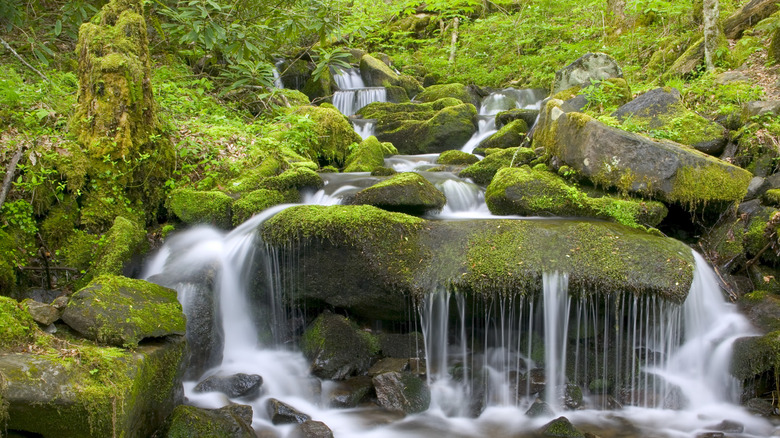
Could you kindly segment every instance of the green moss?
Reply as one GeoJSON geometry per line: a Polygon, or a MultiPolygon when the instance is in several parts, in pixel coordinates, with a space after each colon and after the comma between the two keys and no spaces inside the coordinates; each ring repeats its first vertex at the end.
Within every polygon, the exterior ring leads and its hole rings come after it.
{"type": "Polygon", "coordinates": [[[362,139],[354,130],[348,119],[337,110],[328,108],[304,106],[297,109],[294,113],[310,117],[315,122],[313,128],[316,141],[311,147],[310,158],[318,160],[320,165],[333,165],[342,167],[349,153],[350,146],[354,143],[360,143],[362,139]]]}
{"type": "Polygon", "coordinates": [[[765,204],[770,205],[776,207],[780,207],[780,189],[770,189],[765,192],[762,196],[762,200],[765,204]]]}
{"type": "Polygon", "coordinates": [[[365,204],[377,206],[386,210],[406,213],[416,215],[421,215],[427,212],[441,210],[446,201],[445,196],[431,183],[418,173],[410,172],[403,172],[395,175],[358,192],[354,198],[353,203],[357,205],[365,204]]]}
{"type": "Polygon", "coordinates": [[[270,190],[275,190],[283,192],[293,189],[298,190],[306,188],[319,188],[323,186],[323,182],[321,177],[317,173],[310,169],[305,167],[297,167],[287,170],[279,175],[266,178],[260,181],[260,187],[270,190]]]}
{"type": "Polygon", "coordinates": [[[450,150],[441,153],[438,158],[436,162],[439,164],[448,165],[469,165],[477,163],[479,160],[475,155],[465,152],[458,150],[450,150]]]}
{"type": "Polygon", "coordinates": [[[94,270],[90,273],[94,275],[111,274],[121,274],[126,263],[130,261],[133,256],[137,256],[144,252],[147,246],[146,237],[146,230],[139,225],[123,217],[119,216],[115,219],[114,224],[104,237],[104,244],[94,263],[94,270]]]}
{"type": "Polygon", "coordinates": [[[422,102],[433,102],[445,98],[454,98],[466,103],[472,103],[472,98],[465,85],[457,83],[451,83],[449,84],[433,85],[425,89],[415,97],[415,100],[422,102]]]}
{"type": "Polygon", "coordinates": [[[369,333],[364,332],[353,322],[342,316],[329,313],[323,313],[318,316],[304,332],[300,342],[301,351],[307,359],[313,362],[312,373],[318,377],[338,380],[367,371],[371,360],[372,352],[377,352],[379,348],[378,343],[369,333]],[[345,350],[344,345],[350,346],[345,350]]]}
{"type": "Polygon", "coordinates": [[[17,259],[15,247],[12,237],[2,230],[0,230],[0,290],[2,290],[2,295],[10,295],[16,288],[16,274],[13,260],[17,259]]]}
{"type": "Polygon", "coordinates": [[[231,214],[231,207],[233,200],[231,197],[219,191],[197,191],[190,189],[177,189],[170,193],[167,205],[168,209],[174,214],[183,222],[188,224],[207,223],[212,224],[227,229],[232,225],[231,214]]]}
{"type": "Polygon", "coordinates": [[[36,324],[28,312],[24,310],[20,304],[15,300],[11,298],[0,296],[0,351],[6,351],[15,349],[23,345],[30,343],[34,340],[36,324]]]}
{"type": "MultiPolygon", "coordinates": [[[[780,210],[769,207],[765,207],[751,217],[746,226],[744,234],[744,243],[745,253],[750,257],[754,257],[769,243],[767,238],[768,224],[780,210]]],[[[761,261],[775,267],[780,262],[780,258],[772,251],[764,251],[761,257],[761,261]]],[[[778,231],[776,227],[774,231],[778,231]]]]}
{"type": "Polygon", "coordinates": [[[258,189],[244,195],[233,203],[232,207],[233,217],[233,225],[239,225],[254,215],[268,208],[279,204],[297,202],[299,199],[299,193],[294,190],[290,190],[282,192],[276,190],[258,189]]]}
{"type": "Polygon", "coordinates": [[[459,176],[465,178],[471,178],[475,183],[486,185],[490,183],[496,173],[502,168],[509,167],[511,163],[517,166],[528,163],[536,157],[535,152],[529,148],[511,148],[494,151],[487,154],[484,159],[468,167],[460,172],[459,176]]]}
{"type": "Polygon", "coordinates": [[[364,140],[351,152],[346,161],[344,172],[370,172],[384,165],[384,157],[388,155],[393,155],[398,153],[393,145],[389,143],[380,143],[375,136],[371,136],[364,140]]]}
{"type": "Polygon", "coordinates": [[[528,131],[528,126],[525,121],[521,119],[517,119],[512,121],[504,126],[494,134],[483,141],[480,145],[480,147],[489,148],[507,148],[520,146],[526,138],[526,134],[528,131]]]}
{"type": "Polygon", "coordinates": [[[670,200],[684,204],[693,205],[701,203],[706,204],[710,202],[733,202],[741,200],[747,192],[747,188],[752,176],[749,172],[738,172],[732,173],[720,166],[713,164],[700,167],[686,166],[680,168],[677,173],[672,190],[669,196],[670,200]]]}
{"type": "Polygon", "coordinates": [[[64,244],[70,235],[79,224],[79,214],[77,202],[74,197],[68,196],[60,203],[50,210],[46,218],[41,224],[41,234],[48,247],[53,248],[58,248],[64,244]]]}

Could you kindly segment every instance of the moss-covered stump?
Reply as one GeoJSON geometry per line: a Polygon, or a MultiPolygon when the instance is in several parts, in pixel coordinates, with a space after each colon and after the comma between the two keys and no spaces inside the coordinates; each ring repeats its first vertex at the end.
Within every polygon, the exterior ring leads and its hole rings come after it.
{"type": "Polygon", "coordinates": [[[465,152],[458,150],[451,150],[442,152],[436,161],[437,164],[458,166],[459,165],[469,165],[474,164],[480,161],[475,155],[465,152]]]}
{"type": "Polygon", "coordinates": [[[316,122],[314,128],[317,141],[309,148],[312,154],[310,158],[322,165],[334,165],[341,168],[349,154],[350,148],[354,143],[360,143],[362,139],[354,130],[347,118],[334,108],[306,106],[295,110],[296,114],[306,115],[316,122]]]}
{"type": "Polygon", "coordinates": [[[370,333],[365,332],[342,316],[330,313],[324,313],[319,315],[305,331],[301,340],[301,350],[306,358],[311,362],[311,372],[316,376],[324,379],[341,380],[351,376],[365,373],[371,364],[372,356],[378,352],[378,343],[370,333]]]}
{"type": "Polygon", "coordinates": [[[279,204],[297,202],[300,197],[299,193],[294,190],[288,190],[283,192],[276,190],[262,189],[258,189],[243,195],[232,204],[232,215],[233,225],[236,226],[242,223],[256,214],[268,208],[279,204]]]}
{"type": "Polygon", "coordinates": [[[698,150],[711,155],[719,155],[723,150],[727,141],[727,130],[719,124],[706,119],[694,112],[687,109],[683,104],[678,90],[658,88],[649,91],[617,109],[613,116],[622,122],[628,120],[634,127],[644,131],[657,130],[663,131],[667,134],[665,138],[683,144],[688,145],[698,150]]]}
{"type": "Polygon", "coordinates": [[[503,168],[508,167],[512,164],[516,166],[526,164],[533,160],[536,156],[532,148],[511,148],[495,151],[486,156],[484,159],[466,168],[458,174],[462,178],[471,178],[476,184],[488,185],[499,170],[503,168]]]}
{"type": "Polygon", "coordinates": [[[358,113],[361,117],[376,120],[375,135],[379,141],[392,143],[401,154],[433,153],[462,147],[475,132],[476,106],[469,104],[463,104],[459,99],[445,98],[434,102],[421,104],[411,103],[394,104],[390,103],[372,103],[360,109],[358,113]]]}
{"type": "Polygon", "coordinates": [[[137,280],[116,276],[105,275],[95,279],[87,286],[72,295],[69,303],[62,315],[62,320],[72,328],[87,338],[105,344],[128,347],[136,346],[143,339],[161,337],[173,334],[185,335],[185,318],[174,291],[142,280],[137,280]]]}
{"type": "Polygon", "coordinates": [[[533,139],[550,154],[599,185],[645,196],[657,197],[664,201],[677,203],[692,211],[713,204],[728,203],[741,200],[746,194],[752,175],[743,169],[680,144],[669,141],[660,141],[605,125],[582,113],[566,113],[561,109],[562,101],[551,99],[543,110],[533,139]]]}
{"type": "Polygon", "coordinates": [[[430,390],[422,379],[409,373],[392,372],[388,372],[374,376],[372,380],[377,394],[377,403],[384,408],[394,411],[399,411],[410,414],[422,412],[428,409],[431,401],[431,395],[430,390]]]}
{"type": "Polygon", "coordinates": [[[479,146],[483,148],[499,148],[503,149],[521,146],[526,137],[528,130],[528,125],[523,119],[517,119],[505,125],[495,133],[481,142],[479,146]]]}
{"type": "Polygon", "coordinates": [[[252,422],[252,407],[245,405],[229,405],[219,409],[206,409],[184,405],[179,405],[174,410],[166,432],[163,436],[167,438],[210,437],[239,438],[253,438],[257,436],[251,426],[252,422]]]}
{"type": "Polygon", "coordinates": [[[594,81],[600,81],[611,78],[622,78],[622,70],[614,59],[603,53],[587,53],[562,69],[556,72],[555,79],[553,82],[551,94],[555,94],[559,92],[576,86],[583,87],[590,85],[594,81]]]}
{"type": "Polygon", "coordinates": [[[391,143],[387,142],[383,143],[379,142],[375,136],[370,136],[359,144],[357,148],[351,152],[346,161],[344,172],[371,172],[377,169],[384,166],[384,157],[397,154],[397,150],[391,143]]]}
{"type": "Polygon", "coordinates": [[[479,104],[479,98],[471,93],[469,91],[468,87],[462,84],[456,83],[448,83],[450,84],[433,85],[424,89],[424,90],[415,97],[415,100],[422,102],[432,102],[444,98],[454,98],[466,103],[473,103],[475,106],[479,104]]]}
{"type": "Polygon", "coordinates": [[[148,247],[146,239],[146,230],[140,225],[119,215],[115,220],[113,225],[105,236],[105,244],[98,255],[93,269],[90,273],[96,276],[106,274],[120,275],[125,273],[124,268],[133,258],[142,255],[148,247]]]}
{"type": "Polygon", "coordinates": [[[372,205],[387,210],[419,216],[429,212],[440,211],[446,203],[446,199],[443,193],[421,175],[413,172],[404,172],[392,176],[374,185],[357,192],[351,202],[356,205],[372,205]]]}
{"type": "Polygon", "coordinates": [[[232,211],[231,207],[234,201],[231,197],[220,191],[198,191],[191,189],[176,189],[170,193],[167,203],[168,209],[183,222],[187,224],[210,224],[225,229],[229,229],[232,224],[232,211]]]}
{"type": "Polygon", "coordinates": [[[493,214],[502,215],[543,216],[581,216],[608,219],[632,227],[642,226],[657,226],[669,212],[661,202],[653,201],[618,199],[608,196],[593,198],[586,193],[567,183],[564,179],[549,171],[531,169],[528,165],[518,168],[504,168],[499,170],[488,187],[485,196],[488,207],[493,214]]]}
{"type": "Polygon", "coordinates": [[[90,347],[71,343],[66,348],[79,352],[80,357],[64,353],[72,350],[62,350],[62,354],[39,355],[24,353],[0,353],[0,373],[6,376],[8,385],[5,395],[8,406],[8,422],[4,425],[9,430],[21,431],[54,437],[128,437],[151,436],[163,426],[165,419],[182,399],[180,375],[181,361],[186,345],[183,337],[173,337],[162,341],[144,344],[133,351],[111,348],[90,347]]]}

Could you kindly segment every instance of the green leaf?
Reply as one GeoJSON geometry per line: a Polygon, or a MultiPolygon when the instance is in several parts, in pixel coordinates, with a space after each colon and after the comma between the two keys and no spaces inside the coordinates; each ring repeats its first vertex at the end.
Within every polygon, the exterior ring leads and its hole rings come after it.
{"type": "Polygon", "coordinates": [[[55,23],[55,25],[54,32],[55,36],[59,36],[61,34],[62,30],[62,21],[58,19],[55,23]]]}

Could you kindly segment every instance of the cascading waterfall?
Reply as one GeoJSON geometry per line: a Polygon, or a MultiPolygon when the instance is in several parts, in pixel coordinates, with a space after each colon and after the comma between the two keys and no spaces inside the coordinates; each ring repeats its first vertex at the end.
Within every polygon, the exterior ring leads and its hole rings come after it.
{"type": "Polygon", "coordinates": [[[373,102],[384,102],[387,100],[385,87],[366,87],[357,69],[338,69],[335,73],[333,77],[339,90],[334,92],[333,99],[333,105],[343,114],[347,116],[352,116],[361,108],[373,102]]]}
{"type": "Polygon", "coordinates": [[[285,87],[282,81],[280,71],[280,67],[284,65],[284,60],[280,60],[275,63],[273,70],[272,69],[274,79],[273,84],[274,88],[281,89],[285,87]]]}
{"type": "Polygon", "coordinates": [[[467,142],[460,150],[470,153],[479,146],[481,142],[497,132],[495,118],[497,113],[517,108],[532,109],[539,109],[544,96],[537,90],[507,88],[491,94],[484,98],[480,105],[478,113],[478,130],[467,142]]]}
{"type": "Polygon", "coordinates": [[[353,124],[355,131],[360,135],[362,139],[365,139],[375,134],[375,127],[376,121],[373,119],[354,119],[353,124]]]}

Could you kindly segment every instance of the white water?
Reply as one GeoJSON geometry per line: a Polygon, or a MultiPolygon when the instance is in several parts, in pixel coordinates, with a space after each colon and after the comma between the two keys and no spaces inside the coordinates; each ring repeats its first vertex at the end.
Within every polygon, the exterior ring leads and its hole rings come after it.
{"type": "Polygon", "coordinates": [[[503,90],[493,93],[483,99],[478,112],[478,130],[460,150],[470,153],[482,143],[486,139],[497,132],[495,120],[495,116],[501,112],[516,108],[533,109],[539,109],[543,98],[537,90],[507,88],[503,90]]]}
{"type": "Polygon", "coordinates": [[[376,121],[372,119],[353,119],[352,122],[355,131],[360,135],[363,140],[375,134],[375,127],[376,121]]]}
{"type": "Polygon", "coordinates": [[[366,87],[357,69],[337,69],[334,73],[333,77],[339,90],[334,92],[333,99],[333,105],[343,114],[347,116],[353,116],[358,110],[372,102],[387,102],[386,88],[382,87],[366,87]]]}
{"type": "Polygon", "coordinates": [[[284,64],[284,60],[280,60],[276,62],[274,67],[272,71],[274,79],[273,84],[274,88],[280,89],[284,88],[283,82],[282,82],[280,73],[279,68],[284,64]]]}

